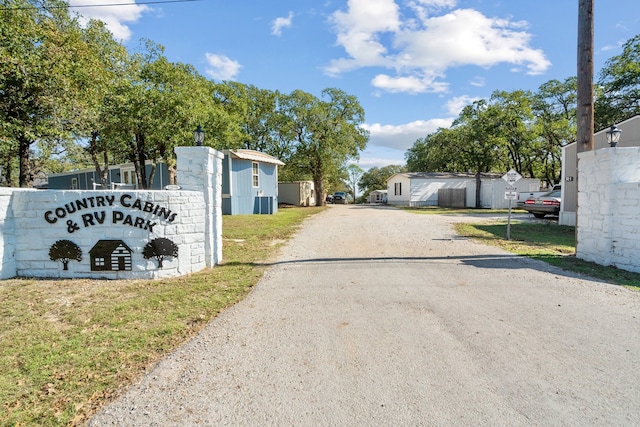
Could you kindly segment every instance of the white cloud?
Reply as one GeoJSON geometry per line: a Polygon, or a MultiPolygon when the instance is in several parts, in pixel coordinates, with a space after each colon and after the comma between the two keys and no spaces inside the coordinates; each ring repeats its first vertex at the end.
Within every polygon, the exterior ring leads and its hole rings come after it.
{"type": "Polygon", "coordinates": [[[484,87],[485,85],[485,80],[483,77],[477,76],[470,81],[469,80],[469,84],[472,86],[479,87],[484,87]]]}
{"type": "Polygon", "coordinates": [[[371,153],[365,151],[359,159],[356,164],[364,170],[368,170],[374,167],[380,168],[391,165],[403,165],[406,163],[404,159],[404,153],[400,151],[387,152],[385,157],[380,157],[376,156],[376,153],[371,153]],[[369,154],[373,154],[370,157],[369,154]]]}
{"type": "MultiPolygon", "coordinates": [[[[455,7],[457,3],[457,0],[417,0],[408,2],[408,7],[415,13],[417,17],[420,22],[425,21],[431,13],[439,11],[443,9],[450,9],[455,7]]],[[[414,22],[409,21],[411,25],[414,22]]]]}
{"type": "Polygon", "coordinates": [[[215,80],[234,80],[242,67],[238,62],[223,55],[219,55],[208,53],[205,54],[207,63],[206,72],[207,75],[215,80]]]}
{"type": "Polygon", "coordinates": [[[385,33],[399,31],[400,23],[398,12],[398,7],[393,0],[348,0],[349,12],[336,11],[331,18],[336,30],[338,42],[346,51],[349,57],[332,61],[326,69],[327,74],[334,75],[364,66],[383,66],[392,65],[392,61],[386,57],[387,49],[379,38],[385,33]]]}
{"type": "Polygon", "coordinates": [[[282,33],[282,29],[291,27],[294,14],[290,11],[287,17],[279,17],[274,20],[272,24],[272,34],[279,37],[282,33]]]}
{"type": "Polygon", "coordinates": [[[420,120],[398,125],[384,125],[379,123],[362,125],[363,128],[369,131],[370,137],[367,147],[358,160],[357,164],[364,169],[368,169],[372,167],[382,167],[390,165],[405,165],[404,156],[407,150],[412,147],[415,141],[437,131],[437,129],[450,127],[453,122],[454,118],[441,118],[443,119],[420,120]]]}
{"type": "Polygon", "coordinates": [[[620,47],[617,45],[604,45],[600,50],[600,51],[605,52],[617,49],[620,47]]]}
{"type": "Polygon", "coordinates": [[[445,92],[448,90],[448,84],[440,81],[436,81],[434,77],[406,76],[402,76],[394,77],[383,74],[378,74],[371,82],[373,86],[393,93],[399,92],[403,92],[411,94],[415,94],[427,92],[432,92],[436,93],[445,92]]]}
{"type": "Polygon", "coordinates": [[[439,17],[430,18],[425,24],[425,28],[419,31],[405,31],[397,35],[396,43],[402,50],[402,55],[397,57],[403,66],[442,70],[457,66],[474,65],[488,68],[499,63],[506,63],[524,65],[530,74],[541,74],[551,65],[542,51],[527,47],[532,37],[528,32],[514,30],[522,28],[523,24],[502,19],[488,18],[477,11],[469,9],[460,9],[439,17]]]}
{"type": "Polygon", "coordinates": [[[448,114],[454,116],[458,116],[459,114],[465,106],[470,105],[475,101],[481,99],[476,97],[470,97],[465,95],[463,96],[455,97],[446,102],[445,106],[448,114]]]}
{"type": "Polygon", "coordinates": [[[412,146],[417,139],[422,138],[442,127],[447,128],[453,123],[453,118],[445,118],[443,119],[419,120],[404,124],[399,125],[365,124],[361,127],[369,131],[370,135],[369,144],[381,147],[386,147],[405,151],[412,146]]]}
{"type": "Polygon", "coordinates": [[[376,87],[394,92],[420,93],[446,90],[445,73],[449,68],[472,65],[487,68],[503,63],[512,65],[515,70],[533,75],[545,72],[551,65],[542,50],[530,47],[532,36],[526,31],[528,22],[487,17],[478,11],[470,9],[457,9],[445,14],[432,15],[444,8],[454,8],[456,0],[415,0],[409,3],[409,9],[401,9],[394,0],[349,0],[347,11],[336,11],[331,18],[336,32],[337,44],[344,48],[347,56],[332,60],[324,71],[329,75],[334,76],[363,67],[382,67],[395,71],[395,75],[380,73],[372,82],[376,87]]]}
{"type": "Polygon", "coordinates": [[[80,22],[85,24],[91,19],[99,20],[103,21],[116,40],[123,41],[129,40],[132,34],[131,29],[125,24],[134,23],[140,19],[143,13],[151,10],[148,6],[135,4],[103,7],[96,6],[98,5],[120,4],[123,2],[119,0],[69,0],[69,6],[88,5],[95,4],[96,7],[85,7],[71,10],[80,14],[80,22]]]}
{"type": "Polygon", "coordinates": [[[601,48],[600,51],[605,52],[613,50],[621,49],[624,45],[626,41],[625,40],[621,40],[616,43],[617,44],[610,45],[606,45],[601,48]]]}
{"type": "Polygon", "coordinates": [[[432,9],[437,8],[437,9],[444,8],[453,8],[457,4],[457,0],[417,0],[416,3],[432,9]]]}

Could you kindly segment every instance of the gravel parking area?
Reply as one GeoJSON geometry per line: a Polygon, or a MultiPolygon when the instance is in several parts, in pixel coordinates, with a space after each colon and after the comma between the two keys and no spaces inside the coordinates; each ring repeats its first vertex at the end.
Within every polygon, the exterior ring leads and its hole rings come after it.
{"type": "Polygon", "coordinates": [[[336,205],[307,220],[295,238],[287,244],[261,281],[246,299],[214,319],[201,334],[166,358],[133,387],[89,421],[90,426],[190,426],[249,425],[344,426],[499,425],[503,426],[640,425],[640,293],[584,278],[456,236],[450,225],[461,217],[418,215],[383,206],[336,205]]]}

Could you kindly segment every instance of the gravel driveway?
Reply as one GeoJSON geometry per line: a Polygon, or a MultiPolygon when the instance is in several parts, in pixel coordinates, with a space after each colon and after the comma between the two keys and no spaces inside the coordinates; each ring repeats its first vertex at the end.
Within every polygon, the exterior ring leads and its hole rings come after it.
{"type": "Polygon", "coordinates": [[[595,281],[579,278],[539,263],[455,236],[450,224],[465,218],[413,214],[387,207],[336,205],[309,219],[247,298],[212,321],[201,334],[166,358],[127,393],[90,420],[90,426],[210,426],[233,425],[264,426],[374,426],[489,425],[495,426],[640,425],[640,293],[595,281]]]}

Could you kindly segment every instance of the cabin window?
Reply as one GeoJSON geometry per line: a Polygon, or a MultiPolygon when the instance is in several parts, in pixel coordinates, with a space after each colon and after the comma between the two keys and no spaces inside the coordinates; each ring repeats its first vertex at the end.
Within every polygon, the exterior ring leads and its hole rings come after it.
{"type": "Polygon", "coordinates": [[[71,189],[73,190],[77,190],[78,188],[78,179],[76,178],[71,178],[71,189]]]}
{"type": "Polygon", "coordinates": [[[253,187],[259,187],[259,164],[256,162],[252,162],[252,183],[253,187]]]}
{"type": "Polygon", "coordinates": [[[127,167],[128,168],[120,168],[120,183],[115,183],[119,185],[123,184],[127,186],[122,188],[135,188],[137,179],[136,180],[135,170],[131,168],[127,167]]]}
{"type": "Polygon", "coordinates": [[[394,195],[402,195],[402,183],[400,182],[394,184],[394,195]]]}

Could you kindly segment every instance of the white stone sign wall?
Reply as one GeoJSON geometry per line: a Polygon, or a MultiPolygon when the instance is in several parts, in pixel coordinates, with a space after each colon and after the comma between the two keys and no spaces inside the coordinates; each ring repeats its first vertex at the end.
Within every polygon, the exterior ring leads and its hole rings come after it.
{"type": "Polygon", "coordinates": [[[577,241],[576,256],[602,265],[612,265],[628,271],[640,272],[640,147],[620,148],[616,147],[584,152],[579,155],[577,241]]]}
{"type": "Polygon", "coordinates": [[[176,153],[186,156],[189,160],[179,159],[178,178],[186,183],[180,190],[130,191],[70,191],[3,189],[0,193],[0,255],[2,259],[1,278],[20,276],[27,277],[132,279],[170,277],[188,274],[213,266],[221,261],[221,170],[222,154],[207,147],[187,147],[176,153]]]}

